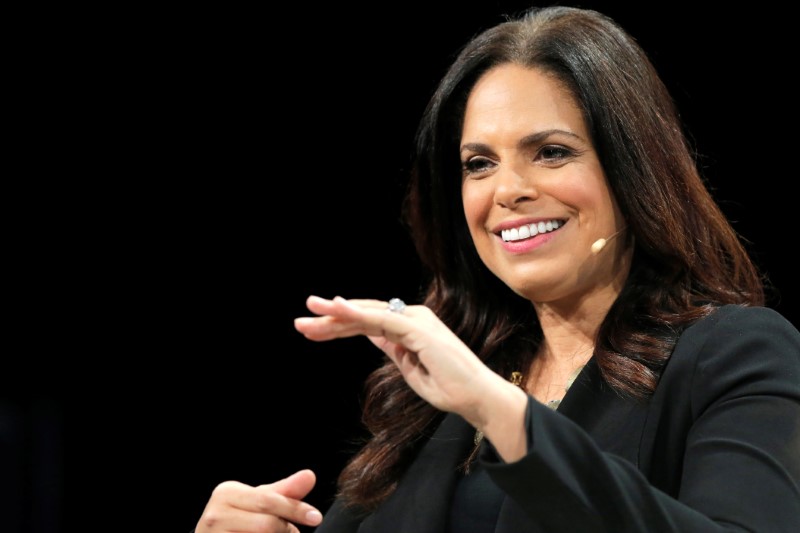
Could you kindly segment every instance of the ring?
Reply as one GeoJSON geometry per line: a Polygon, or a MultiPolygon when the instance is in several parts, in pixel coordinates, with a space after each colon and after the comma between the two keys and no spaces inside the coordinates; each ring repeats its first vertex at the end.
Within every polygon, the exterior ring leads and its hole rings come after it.
{"type": "Polygon", "coordinates": [[[403,313],[403,312],[407,306],[404,301],[398,298],[391,298],[388,303],[388,311],[395,313],[403,313]]]}

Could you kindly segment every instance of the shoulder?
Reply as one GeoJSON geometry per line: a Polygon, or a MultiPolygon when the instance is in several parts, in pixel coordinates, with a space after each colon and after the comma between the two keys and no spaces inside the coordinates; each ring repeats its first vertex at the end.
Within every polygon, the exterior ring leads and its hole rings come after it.
{"type": "Polygon", "coordinates": [[[792,336],[800,334],[795,326],[785,317],[772,308],[765,307],[728,304],[721,307],[706,317],[699,320],[686,330],[686,334],[699,334],[720,328],[736,330],[744,332],[765,327],[771,330],[784,330],[792,336]]]}
{"type": "Polygon", "coordinates": [[[694,407],[699,407],[712,397],[735,395],[779,395],[800,400],[800,332],[789,320],[771,308],[726,305],[686,329],[680,337],[667,368],[674,366],[672,377],[679,375],[690,380],[687,384],[691,387],[694,407]]]}
{"type": "Polygon", "coordinates": [[[762,352],[768,349],[778,349],[774,356],[782,355],[788,362],[800,363],[800,331],[785,317],[773,309],[766,307],[753,306],[725,305],[706,317],[698,321],[683,332],[676,346],[676,352],[688,349],[702,355],[720,354],[745,351],[762,352]]]}

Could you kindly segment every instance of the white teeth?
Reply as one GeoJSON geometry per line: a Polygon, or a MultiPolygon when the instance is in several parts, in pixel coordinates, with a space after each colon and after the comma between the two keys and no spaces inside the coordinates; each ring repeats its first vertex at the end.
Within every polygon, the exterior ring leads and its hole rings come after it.
{"type": "Polygon", "coordinates": [[[501,239],[506,242],[527,239],[540,233],[544,233],[552,231],[560,227],[560,222],[557,220],[551,220],[546,222],[542,222],[525,225],[519,227],[501,231],[501,239]]]}

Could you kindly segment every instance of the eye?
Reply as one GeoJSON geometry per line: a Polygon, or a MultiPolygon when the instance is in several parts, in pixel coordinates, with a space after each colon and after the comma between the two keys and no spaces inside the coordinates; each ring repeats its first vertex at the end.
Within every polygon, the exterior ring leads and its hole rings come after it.
{"type": "Polygon", "coordinates": [[[476,156],[462,162],[462,170],[465,176],[468,175],[479,174],[487,171],[493,167],[494,163],[488,158],[480,156],[476,156]]]}
{"type": "Polygon", "coordinates": [[[563,146],[557,145],[545,145],[538,152],[536,158],[541,160],[546,163],[558,164],[566,161],[570,157],[574,155],[573,151],[563,146]]]}

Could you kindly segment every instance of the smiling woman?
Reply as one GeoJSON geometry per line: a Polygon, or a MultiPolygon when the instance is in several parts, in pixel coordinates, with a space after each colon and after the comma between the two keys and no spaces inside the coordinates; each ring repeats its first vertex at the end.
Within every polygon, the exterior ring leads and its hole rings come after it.
{"type": "Polygon", "coordinates": [[[316,482],[316,473],[306,469],[264,486],[226,480],[214,489],[195,528],[197,533],[232,531],[297,531],[298,526],[317,526],[317,533],[501,533],[575,531],[641,532],[790,531],[800,530],[800,381],[800,332],[783,315],[766,306],[761,274],[703,181],[670,94],[642,48],[614,20],[596,11],[562,6],[531,9],[483,31],[468,42],[445,73],[420,121],[403,213],[428,279],[420,301],[307,297],[309,315],[294,319],[295,330],[314,342],[365,336],[385,358],[366,383],[363,419],[370,436],[339,474],[336,499],[324,514],[305,501],[316,482]]]}

